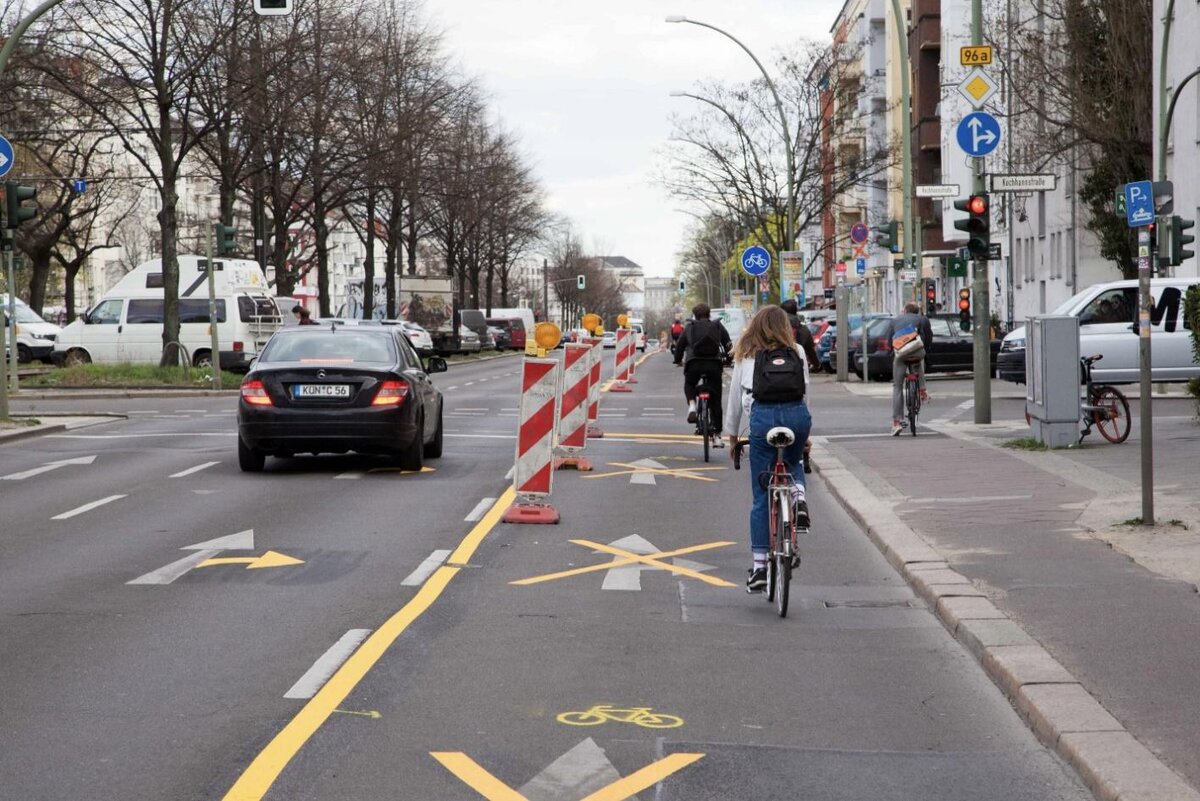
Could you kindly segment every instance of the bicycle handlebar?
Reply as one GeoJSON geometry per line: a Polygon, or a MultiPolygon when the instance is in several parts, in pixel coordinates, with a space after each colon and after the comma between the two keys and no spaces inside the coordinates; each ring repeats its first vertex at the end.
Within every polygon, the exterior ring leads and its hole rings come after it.
{"type": "Polygon", "coordinates": [[[750,440],[746,439],[735,439],[732,449],[732,454],[735,470],[741,470],[741,458],[743,450],[750,440]]]}

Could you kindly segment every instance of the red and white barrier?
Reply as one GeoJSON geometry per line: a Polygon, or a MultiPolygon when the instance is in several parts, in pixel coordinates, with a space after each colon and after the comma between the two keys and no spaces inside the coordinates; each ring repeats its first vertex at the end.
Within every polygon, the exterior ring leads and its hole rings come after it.
{"type": "Polygon", "coordinates": [[[588,460],[581,455],[586,445],[589,391],[591,374],[590,359],[592,348],[588,345],[571,343],[564,346],[564,352],[558,436],[558,457],[555,463],[556,469],[574,469],[587,472],[592,469],[588,460]]]}
{"type": "Polygon", "coordinates": [[[524,358],[522,370],[522,393],[520,407],[520,421],[513,478],[517,500],[505,513],[503,520],[509,523],[559,523],[559,514],[553,506],[538,500],[550,496],[552,485],[554,453],[553,444],[555,424],[558,418],[558,360],[552,359],[524,358]]]}
{"type": "Polygon", "coordinates": [[[587,425],[587,438],[601,438],[605,435],[598,425],[598,413],[600,397],[600,388],[602,377],[602,349],[603,339],[598,337],[588,337],[583,340],[590,348],[588,360],[590,373],[588,400],[587,425]]]}
{"type": "Polygon", "coordinates": [[[616,342],[614,372],[615,376],[613,385],[609,388],[609,392],[632,392],[632,389],[628,386],[630,357],[631,351],[629,347],[632,341],[631,336],[634,331],[627,329],[617,329],[616,334],[616,342]]]}

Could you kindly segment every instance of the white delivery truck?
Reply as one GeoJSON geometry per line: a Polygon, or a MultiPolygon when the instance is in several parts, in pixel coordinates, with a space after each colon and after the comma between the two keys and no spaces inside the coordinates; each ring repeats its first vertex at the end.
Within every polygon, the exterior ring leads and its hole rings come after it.
{"type": "MultiPolygon", "coordinates": [[[[51,357],[56,364],[97,363],[158,363],[162,353],[164,292],[161,259],[157,259],[140,265],[126,275],[83,315],[60,331],[51,357]]],[[[244,259],[214,258],[215,301],[220,364],[223,369],[246,369],[282,321],[258,263],[244,259]]],[[[180,273],[179,286],[180,343],[195,366],[212,364],[206,260],[196,255],[179,256],[180,273]]]]}
{"type": "MultiPolygon", "coordinates": [[[[19,298],[13,298],[15,327],[15,337],[17,348],[18,361],[25,363],[35,360],[49,361],[56,338],[61,330],[58,326],[44,320],[19,298]]],[[[7,317],[9,306],[9,297],[5,294],[0,294],[0,325],[7,325],[7,317]]],[[[6,339],[6,344],[11,346],[11,342],[6,339]]]]}

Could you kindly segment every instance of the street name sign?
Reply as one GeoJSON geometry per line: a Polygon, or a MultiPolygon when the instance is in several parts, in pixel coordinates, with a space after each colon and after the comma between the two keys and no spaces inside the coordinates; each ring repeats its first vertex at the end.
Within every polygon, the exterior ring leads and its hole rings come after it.
{"type": "Polygon", "coordinates": [[[748,274],[752,276],[759,276],[765,274],[771,266],[771,255],[766,249],[760,246],[752,246],[745,249],[741,255],[741,262],[743,270],[748,274]]]}
{"type": "Polygon", "coordinates": [[[1151,181],[1141,181],[1124,184],[1124,193],[1127,223],[1129,227],[1141,227],[1153,224],[1155,218],[1154,211],[1153,185],[1151,181]]]}
{"type": "Polygon", "coordinates": [[[956,184],[954,185],[917,185],[915,188],[916,197],[923,198],[931,198],[958,197],[960,193],[960,186],[956,184]]]}
{"type": "Polygon", "coordinates": [[[974,108],[979,109],[997,92],[999,88],[995,81],[981,69],[977,68],[970,71],[957,86],[959,93],[971,103],[974,108]]]}
{"type": "Polygon", "coordinates": [[[997,261],[1003,259],[1002,252],[1002,244],[999,242],[989,242],[987,259],[990,261],[997,261]]]}
{"type": "Polygon", "coordinates": [[[965,46],[960,48],[960,64],[963,66],[985,66],[993,63],[993,47],[989,45],[978,45],[976,46],[965,46]]]}
{"type": "Polygon", "coordinates": [[[1053,174],[990,174],[989,179],[989,191],[1002,193],[1007,192],[1052,191],[1056,188],[1057,176],[1053,174]]]}
{"type": "Polygon", "coordinates": [[[976,111],[964,117],[957,127],[956,132],[957,145],[969,156],[974,157],[983,157],[995,150],[1001,140],[1001,132],[999,123],[995,117],[985,112],[976,111]]]}

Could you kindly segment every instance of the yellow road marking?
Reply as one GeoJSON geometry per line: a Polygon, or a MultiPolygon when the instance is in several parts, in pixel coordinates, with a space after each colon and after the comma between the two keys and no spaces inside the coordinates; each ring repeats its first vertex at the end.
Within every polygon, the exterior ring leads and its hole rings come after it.
{"type": "MultiPolygon", "coordinates": [[[[240,776],[224,797],[224,801],[258,801],[263,798],[284,769],[300,750],[332,714],[402,633],[437,600],[461,568],[443,565],[421,587],[413,598],[370,635],[296,715],[263,749],[240,776]]],[[[459,545],[449,560],[466,562],[515,498],[515,494],[510,487],[459,545]]]]}
{"type": "Polygon", "coordinates": [[[523,586],[621,567],[639,562],[646,563],[670,571],[692,576],[719,586],[736,586],[728,582],[676,566],[653,561],[659,559],[667,558],[732,545],[736,543],[724,541],[691,546],[671,551],[642,556],[615,547],[598,545],[586,540],[571,540],[572,543],[624,557],[611,562],[587,566],[531,578],[510,582],[512,585],[523,586]]]}
{"type": "Polygon", "coordinates": [[[431,473],[436,472],[436,468],[426,466],[422,466],[421,470],[409,470],[398,467],[377,467],[369,469],[367,473],[398,473],[402,475],[407,475],[431,473]]]}
{"type": "Polygon", "coordinates": [[[529,801],[525,797],[502,782],[464,753],[460,752],[434,752],[430,754],[458,778],[489,801],[529,801]]]}
{"type": "Polygon", "coordinates": [[[291,566],[305,563],[304,561],[272,550],[268,550],[260,556],[254,557],[225,557],[211,558],[198,563],[197,568],[209,567],[223,565],[242,564],[246,565],[246,569],[258,569],[274,567],[291,566]]]}
{"type": "Polygon", "coordinates": [[[592,479],[625,475],[642,474],[661,475],[670,477],[683,478],[707,482],[717,482],[718,479],[695,475],[696,472],[724,470],[728,468],[715,466],[708,467],[668,468],[657,468],[625,463],[608,463],[609,466],[627,468],[622,470],[584,476],[585,479],[592,479]]]}
{"type": "MultiPolygon", "coordinates": [[[[677,753],[657,761],[589,795],[580,801],[625,801],[637,793],[652,786],[668,776],[701,759],[705,754],[689,753],[677,753]]],[[[431,752],[432,756],[458,778],[489,801],[529,801],[525,797],[502,782],[463,752],[431,752]]]]}

